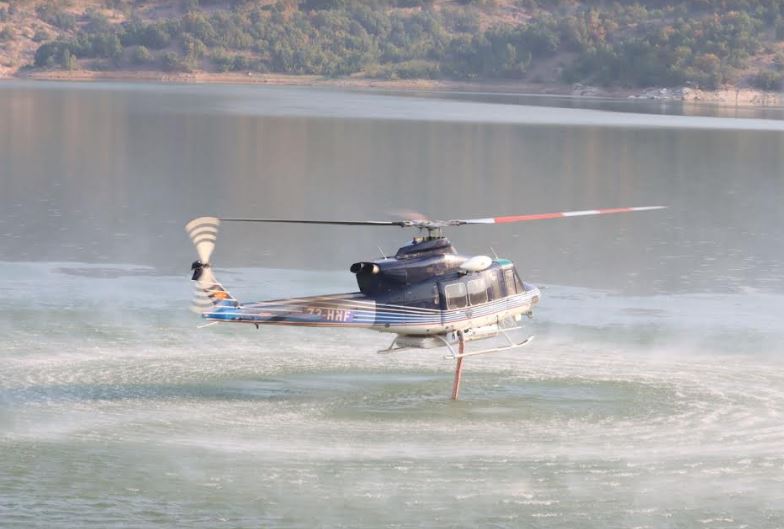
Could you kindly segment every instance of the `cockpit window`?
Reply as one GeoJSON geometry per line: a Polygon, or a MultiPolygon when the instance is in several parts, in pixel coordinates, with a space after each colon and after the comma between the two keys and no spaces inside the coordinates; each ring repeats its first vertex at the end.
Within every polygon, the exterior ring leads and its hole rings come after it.
{"type": "Polygon", "coordinates": [[[448,285],[444,288],[447,304],[447,308],[452,309],[467,307],[466,292],[466,286],[462,283],[455,283],[448,285]]]}
{"type": "Polygon", "coordinates": [[[504,277],[507,295],[513,295],[518,293],[517,286],[515,280],[515,276],[514,271],[512,268],[504,270],[504,277]]]}
{"type": "Polygon", "coordinates": [[[479,278],[468,281],[467,286],[470,304],[475,305],[488,302],[487,293],[487,289],[483,278],[479,278]]]}
{"type": "Polygon", "coordinates": [[[523,284],[515,270],[514,276],[516,292],[519,293],[525,292],[525,290],[523,284]]]}

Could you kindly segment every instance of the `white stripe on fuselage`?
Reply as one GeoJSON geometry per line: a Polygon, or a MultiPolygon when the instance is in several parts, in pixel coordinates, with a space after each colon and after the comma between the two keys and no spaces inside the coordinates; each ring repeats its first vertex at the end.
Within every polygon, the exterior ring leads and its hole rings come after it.
{"type": "Polygon", "coordinates": [[[323,309],[333,305],[336,309],[352,311],[351,321],[301,321],[285,320],[286,316],[297,317],[303,313],[304,306],[301,302],[292,305],[259,303],[239,307],[237,311],[230,311],[231,316],[239,319],[225,319],[226,313],[216,313],[215,317],[211,318],[208,312],[203,315],[207,318],[228,322],[274,325],[335,326],[370,328],[380,331],[402,334],[436,334],[488,324],[499,318],[503,319],[527,312],[532,309],[532,299],[540,295],[538,288],[519,294],[502,298],[481,304],[456,309],[442,310],[379,304],[374,309],[372,301],[358,303],[354,300],[329,296],[309,298],[323,309]],[[257,319],[265,314],[281,320],[257,319]],[[340,304],[339,301],[349,302],[353,307],[340,304]],[[338,303],[324,303],[325,298],[338,303]]]}

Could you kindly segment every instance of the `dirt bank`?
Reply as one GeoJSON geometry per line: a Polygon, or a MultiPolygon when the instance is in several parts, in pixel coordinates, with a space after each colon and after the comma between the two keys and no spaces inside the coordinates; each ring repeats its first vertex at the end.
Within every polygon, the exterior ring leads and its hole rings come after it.
{"type": "Polygon", "coordinates": [[[420,79],[385,80],[356,77],[331,78],[312,75],[296,75],[241,73],[211,73],[207,72],[175,73],[136,70],[102,71],[79,70],[69,71],[24,71],[4,77],[8,79],[22,79],[72,81],[138,81],[176,83],[254,84],[271,85],[316,86],[363,89],[398,90],[433,90],[555,95],[582,97],[642,99],[669,101],[703,102],[734,106],[784,106],[784,98],[781,93],[767,92],[755,89],[729,86],[713,91],[688,88],[610,89],[582,85],[550,84],[515,82],[472,82],[420,79]]]}

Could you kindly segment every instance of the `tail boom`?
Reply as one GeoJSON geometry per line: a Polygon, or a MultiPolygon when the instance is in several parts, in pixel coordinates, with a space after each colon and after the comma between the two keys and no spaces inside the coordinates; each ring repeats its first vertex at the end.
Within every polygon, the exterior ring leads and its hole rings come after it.
{"type": "Polygon", "coordinates": [[[317,296],[266,301],[241,305],[231,298],[236,304],[224,302],[210,310],[202,313],[202,317],[212,320],[237,323],[249,323],[257,325],[287,325],[371,328],[374,324],[376,311],[375,302],[358,293],[347,293],[327,296],[317,296]]]}

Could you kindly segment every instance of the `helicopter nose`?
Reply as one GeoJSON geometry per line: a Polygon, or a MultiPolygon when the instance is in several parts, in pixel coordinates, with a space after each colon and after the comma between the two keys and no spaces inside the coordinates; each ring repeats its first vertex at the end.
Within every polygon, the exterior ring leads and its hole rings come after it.
{"type": "Polygon", "coordinates": [[[536,304],[540,301],[541,295],[540,289],[536,285],[530,284],[532,283],[523,282],[523,286],[525,293],[532,293],[532,304],[536,304]]]}

